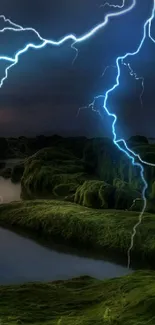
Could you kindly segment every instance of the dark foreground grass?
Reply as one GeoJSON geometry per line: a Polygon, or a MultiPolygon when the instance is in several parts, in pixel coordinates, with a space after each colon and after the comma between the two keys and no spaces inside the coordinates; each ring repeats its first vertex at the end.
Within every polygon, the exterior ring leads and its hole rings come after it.
{"type": "Polygon", "coordinates": [[[0,286],[0,320],[1,324],[9,324],[13,325],[18,324],[74,325],[153,325],[155,324],[155,272],[136,272],[134,274],[120,278],[103,281],[95,280],[91,278],[84,277],[67,281],[62,281],[45,284],[39,283],[32,283],[23,285],[7,286],[0,286]]]}
{"type": "MultiPolygon", "coordinates": [[[[129,247],[133,227],[138,220],[139,213],[114,210],[99,210],[91,209],[67,202],[59,201],[35,200],[37,201],[30,201],[16,202],[0,206],[0,225],[7,226],[18,226],[24,229],[33,231],[40,236],[43,235],[47,240],[51,239],[52,240],[64,241],[68,244],[76,246],[81,246],[86,248],[116,251],[118,253],[127,256],[127,251],[129,247]]],[[[132,252],[132,257],[138,256],[138,260],[147,262],[154,267],[155,263],[155,217],[151,214],[146,214],[141,224],[138,228],[134,241],[134,246],[132,252]]]]}

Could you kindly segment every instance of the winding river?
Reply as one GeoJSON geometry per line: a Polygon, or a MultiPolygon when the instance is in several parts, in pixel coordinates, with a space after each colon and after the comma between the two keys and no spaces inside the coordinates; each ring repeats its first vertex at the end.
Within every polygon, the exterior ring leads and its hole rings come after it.
{"type": "MultiPolygon", "coordinates": [[[[34,240],[6,229],[0,228],[0,284],[7,284],[20,283],[34,281],[49,281],[69,279],[75,277],[86,275],[100,279],[111,278],[125,275],[132,272],[132,270],[128,270],[126,266],[121,265],[96,256],[90,256],[90,254],[80,252],[68,249],[69,248],[54,245],[53,247],[48,247],[38,243],[34,240]]],[[[0,194],[3,198],[3,203],[20,200],[20,193],[21,189],[20,184],[12,184],[10,180],[6,180],[1,177],[0,180],[0,194]]],[[[10,167],[13,162],[8,161],[6,165],[10,167]]]]}

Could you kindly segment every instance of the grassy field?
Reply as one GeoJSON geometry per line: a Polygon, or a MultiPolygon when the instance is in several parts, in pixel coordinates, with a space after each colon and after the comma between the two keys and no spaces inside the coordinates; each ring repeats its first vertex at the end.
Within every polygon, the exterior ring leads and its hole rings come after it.
{"type": "MultiPolygon", "coordinates": [[[[130,244],[130,240],[133,227],[138,220],[139,214],[138,212],[134,212],[107,210],[99,210],[91,209],[67,202],[59,201],[38,200],[34,201],[29,201],[17,202],[6,204],[0,206],[0,225],[9,226],[18,226],[28,231],[34,231],[35,234],[42,235],[47,239],[56,239],[59,241],[63,240],[68,244],[79,247],[106,250],[116,251],[118,254],[126,256],[130,244]]],[[[149,262],[153,267],[155,263],[155,218],[153,214],[145,214],[145,217],[142,222],[141,226],[138,227],[134,242],[134,246],[132,252],[132,258],[138,256],[138,260],[149,262]]]]}
{"type": "Polygon", "coordinates": [[[90,278],[84,277],[67,281],[62,281],[45,284],[41,283],[32,283],[24,285],[6,286],[0,286],[0,323],[13,325],[18,324],[74,325],[147,325],[155,325],[155,272],[136,272],[134,274],[120,278],[103,281],[95,280],[90,278]]]}

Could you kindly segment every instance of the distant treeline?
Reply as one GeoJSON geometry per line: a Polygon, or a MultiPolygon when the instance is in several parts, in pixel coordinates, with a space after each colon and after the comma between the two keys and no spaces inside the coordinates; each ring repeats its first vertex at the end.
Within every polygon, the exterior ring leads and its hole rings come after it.
{"type": "MultiPolygon", "coordinates": [[[[40,136],[32,137],[32,138],[21,136],[17,138],[10,137],[8,138],[0,137],[0,158],[2,159],[9,158],[13,158],[26,157],[31,155],[37,151],[43,148],[48,147],[59,144],[64,142],[67,146],[73,150],[75,144],[76,153],[81,156],[82,156],[84,148],[87,142],[94,141],[101,142],[108,138],[100,138],[88,139],[85,137],[65,137],[65,138],[58,135],[54,135],[50,136],[38,135],[40,136]]],[[[142,136],[133,136],[126,142],[130,144],[130,145],[138,143],[144,144],[148,144],[149,142],[147,138],[142,136]]]]}

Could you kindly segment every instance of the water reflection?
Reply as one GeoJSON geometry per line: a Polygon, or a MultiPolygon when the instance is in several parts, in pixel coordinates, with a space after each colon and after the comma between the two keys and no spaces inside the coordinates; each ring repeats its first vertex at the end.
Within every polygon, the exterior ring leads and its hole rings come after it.
{"type": "Polygon", "coordinates": [[[20,199],[21,189],[21,185],[20,183],[16,184],[12,183],[10,179],[5,179],[2,177],[0,177],[0,203],[8,203],[14,201],[19,201],[20,199]]]}
{"type": "MultiPolygon", "coordinates": [[[[100,279],[110,278],[124,275],[133,272],[127,269],[127,267],[105,260],[98,256],[94,258],[83,253],[79,254],[75,252],[68,252],[65,246],[58,249],[57,245],[55,245],[51,248],[41,245],[33,240],[24,237],[6,229],[0,228],[0,284],[6,284],[19,283],[33,281],[44,281],[63,280],[84,275],[88,275],[100,279]]],[[[16,184],[12,183],[10,179],[5,179],[0,176],[0,203],[7,203],[20,200],[21,188],[21,183],[16,184]]],[[[12,160],[6,161],[6,167],[12,167],[20,161],[18,160],[12,160]]]]}
{"type": "Polygon", "coordinates": [[[72,253],[62,252],[59,250],[45,247],[28,238],[26,238],[6,229],[0,228],[0,284],[4,284],[19,283],[33,281],[46,281],[63,280],[86,275],[100,279],[111,278],[125,275],[132,272],[132,271],[121,265],[99,259],[94,259],[91,257],[79,256],[72,253]]]}
{"type": "MultiPolygon", "coordinates": [[[[4,203],[8,203],[14,201],[18,201],[22,198],[20,198],[21,191],[21,187],[20,183],[16,184],[12,183],[11,180],[12,179],[4,179],[4,178],[0,176],[0,204],[4,203]]],[[[16,159],[0,160],[0,164],[5,163],[5,168],[13,168],[14,166],[22,161],[21,159],[18,159],[14,158],[16,159]]]]}

